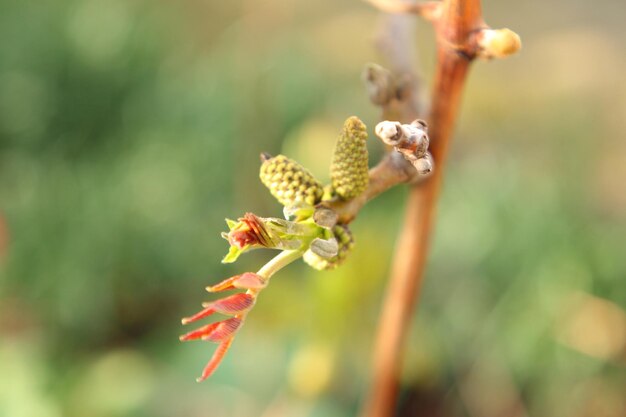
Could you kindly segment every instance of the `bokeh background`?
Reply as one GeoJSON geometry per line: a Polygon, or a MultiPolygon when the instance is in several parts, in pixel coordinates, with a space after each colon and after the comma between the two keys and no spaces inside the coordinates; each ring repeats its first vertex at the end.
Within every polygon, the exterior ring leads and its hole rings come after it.
{"type": "MultiPolygon", "coordinates": [[[[380,15],[359,0],[305,2],[289,0],[186,1],[106,0],[66,1],[0,0],[0,417],[249,416],[331,417],[354,416],[366,387],[375,325],[407,191],[401,186],[367,205],[353,226],[358,245],[347,264],[334,272],[316,273],[300,262],[277,275],[260,300],[216,375],[200,385],[194,381],[214,348],[207,343],[179,343],[180,317],[193,313],[208,296],[202,288],[234,273],[256,269],[273,254],[259,251],[247,254],[235,265],[219,264],[228,247],[218,234],[225,229],[224,219],[251,211],[264,216],[280,216],[280,207],[258,181],[259,152],[288,153],[325,180],[335,138],[345,118],[356,113],[372,128],[378,120],[378,110],[368,103],[359,75],[365,63],[380,61],[371,43],[380,15]]],[[[524,50],[510,60],[477,63],[472,69],[450,161],[425,285],[410,337],[398,416],[531,417],[618,417],[626,414],[626,34],[623,23],[624,1],[484,1],[486,20],[494,27],[509,26],[523,36],[524,50]]],[[[432,31],[423,23],[417,28],[419,66],[428,81],[434,65],[432,31]]],[[[382,154],[381,145],[370,141],[372,163],[382,154]]]]}

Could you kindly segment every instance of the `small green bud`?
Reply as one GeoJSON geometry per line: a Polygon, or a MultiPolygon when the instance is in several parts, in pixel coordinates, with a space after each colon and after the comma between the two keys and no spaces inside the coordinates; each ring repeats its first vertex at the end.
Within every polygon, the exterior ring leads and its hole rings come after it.
{"type": "Polygon", "coordinates": [[[228,241],[230,245],[229,251],[222,261],[224,263],[231,263],[236,261],[241,254],[255,248],[265,248],[283,250],[296,250],[305,242],[318,235],[322,229],[314,225],[294,222],[278,218],[262,218],[251,213],[247,213],[237,221],[226,219],[229,231],[222,233],[222,237],[228,241]]]}
{"type": "Polygon", "coordinates": [[[311,251],[322,258],[326,259],[330,259],[337,255],[339,249],[337,240],[334,238],[326,239],[316,238],[311,242],[310,249],[311,251]]]}
{"type": "Polygon", "coordinates": [[[334,238],[338,244],[337,254],[329,258],[325,258],[319,255],[319,250],[313,250],[309,249],[303,256],[303,260],[313,268],[319,270],[331,270],[343,263],[351,251],[354,245],[354,238],[347,225],[335,225],[332,230],[334,238]]]}
{"type": "Polygon", "coordinates": [[[337,141],[332,160],[330,173],[334,192],[343,199],[350,199],[359,195],[365,190],[369,183],[368,166],[368,153],[366,144],[367,136],[366,127],[362,121],[356,116],[352,116],[345,121],[342,131],[337,141]]]}
{"type": "Polygon", "coordinates": [[[290,159],[283,155],[272,157],[263,153],[262,158],[263,162],[260,171],[260,178],[262,182],[269,190],[274,197],[284,206],[291,206],[301,203],[312,206],[320,202],[323,194],[323,186],[315,179],[311,173],[298,163],[290,159]]]}
{"type": "Polygon", "coordinates": [[[312,216],[315,224],[325,229],[331,230],[337,223],[338,219],[337,213],[331,209],[324,207],[317,207],[312,216]]]}

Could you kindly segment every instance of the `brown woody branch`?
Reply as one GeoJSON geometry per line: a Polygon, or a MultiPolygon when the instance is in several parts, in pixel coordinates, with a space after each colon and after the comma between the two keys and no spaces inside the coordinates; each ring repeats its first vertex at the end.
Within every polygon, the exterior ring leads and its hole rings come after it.
{"type": "Polygon", "coordinates": [[[431,149],[436,168],[432,177],[411,190],[407,204],[404,225],[399,239],[390,279],[382,310],[375,347],[372,384],[370,392],[362,410],[362,417],[392,417],[395,406],[403,348],[423,276],[430,237],[434,222],[436,202],[440,191],[449,144],[459,107],[461,95],[470,63],[476,57],[489,58],[506,56],[518,50],[521,45],[518,35],[507,29],[493,30],[485,26],[482,18],[480,0],[445,0],[440,3],[424,3],[409,5],[390,0],[367,0],[385,12],[415,13],[424,16],[433,22],[437,38],[437,66],[429,118],[431,149]]]}

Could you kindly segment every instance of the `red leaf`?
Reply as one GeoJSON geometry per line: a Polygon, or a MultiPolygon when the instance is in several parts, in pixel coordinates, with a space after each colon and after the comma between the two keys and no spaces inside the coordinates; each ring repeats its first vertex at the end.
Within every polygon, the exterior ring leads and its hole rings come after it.
{"type": "Polygon", "coordinates": [[[237,276],[231,277],[215,285],[206,287],[207,292],[219,292],[234,289],[236,288],[233,285],[233,281],[239,277],[239,275],[237,276]]]}
{"type": "Polygon", "coordinates": [[[229,278],[213,286],[206,287],[207,292],[217,292],[234,289],[262,289],[267,285],[266,281],[260,276],[257,274],[249,272],[229,278]]]}
{"type": "Polygon", "coordinates": [[[197,378],[197,382],[201,382],[211,376],[217,368],[221,362],[231,345],[234,338],[230,338],[223,341],[218,347],[214,353],[212,357],[205,367],[203,371],[201,377],[197,378]]]}
{"type": "Polygon", "coordinates": [[[206,309],[202,311],[211,310],[223,314],[230,315],[234,315],[242,313],[250,309],[255,304],[255,298],[253,295],[244,293],[239,293],[215,301],[202,304],[206,309]]]}
{"type": "Polygon", "coordinates": [[[218,325],[210,331],[211,332],[202,336],[202,340],[206,340],[214,342],[221,342],[229,338],[238,330],[242,323],[242,319],[235,317],[228,319],[214,324],[218,325]]]}
{"type": "Polygon", "coordinates": [[[180,341],[187,341],[200,339],[215,342],[221,342],[235,333],[241,325],[242,321],[240,318],[234,317],[229,319],[209,324],[179,337],[180,341]]]}
{"type": "Polygon", "coordinates": [[[207,305],[203,305],[204,309],[198,313],[192,316],[188,317],[182,319],[182,324],[187,324],[201,319],[207,317],[216,312],[216,310],[209,304],[207,305]]]}
{"type": "Polygon", "coordinates": [[[237,277],[233,284],[235,288],[248,290],[249,289],[253,290],[262,289],[266,287],[267,283],[265,279],[259,275],[251,272],[247,272],[237,277]]]}
{"type": "Polygon", "coordinates": [[[180,336],[180,341],[186,341],[199,339],[209,334],[218,327],[221,322],[215,322],[217,323],[212,323],[190,332],[184,335],[180,336]]]}

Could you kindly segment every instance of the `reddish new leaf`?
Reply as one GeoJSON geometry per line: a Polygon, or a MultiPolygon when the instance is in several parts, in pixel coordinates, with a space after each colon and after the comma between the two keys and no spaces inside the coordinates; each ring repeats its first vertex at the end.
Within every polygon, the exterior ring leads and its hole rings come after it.
{"type": "Polygon", "coordinates": [[[200,339],[209,334],[215,329],[216,329],[221,322],[215,322],[217,323],[212,323],[199,328],[193,331],[187,333],[179,338],[182,341],[187,341],[200,339]]]}
{"type": "Polygon", "coordinates": [[[201,338],[202,340],[206,340],[214,342],[221,342],[229,338],[238,330],[241,325],[242,321],[240,318],[234,317],[214,324],[218,325],[208,333],[204,334],[201,338]]]}
{"type": "Polygon", "coordinates": [[[211,376],[217,368],[221,362],[231,345],[234,338],[230,338],[223,341],[218,347],[214,353],[212,357],[205,367],[203,371],[201,377],[197,378],[197,382],[201,382],[211,376]]]}
{"type": "Polygon", "coordinates": [[[203,305],[204,309],[198,313],[192,316],[188,317],[182,319],[182,324],[187,324],[201,319],[209,316],[216,312],[212,307],[211,305],[203,305]]]}
{"type": "Polygon", "coordinates": [[[253,295],[244,293],[238,293],[212,302],[204,303],[205,310],[212,310],[218,313],[229,315],[234,315],[242,313],[250,309],[255,304],[255,298],[253,295]]]}
{"type": "Polygon", "coordinates": [[[203,303],[204,309],[192,316],[188,317],[182,319],[182,324],[187,324],[209,316],[215,313],[219,313],[227,315],[234,315],[242,313],[250,309],[254,304],[256,298],[252,295],[243,293],[239,293],[211,302],[203,303]]]}
{"type": "Polygon", "coordinates": [[[209,324],[179,337],[181,341],[187,341],[201,339],[216,342],[220,342],[235,333],[240,326],[242,321],[238,318],[234,317],[229,319],[209,324]]]}
{"type": "Polygon", "coordinates": [[[254,273],[249,272],[229,278],[213,286],[206,287],[207,292],[219,292],[234,289],[261,289],[265,287],[267,283],[262,277],[254,273]]]}

